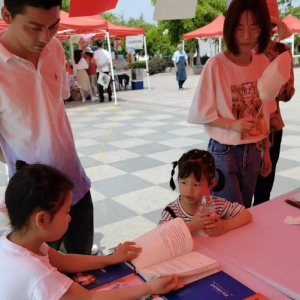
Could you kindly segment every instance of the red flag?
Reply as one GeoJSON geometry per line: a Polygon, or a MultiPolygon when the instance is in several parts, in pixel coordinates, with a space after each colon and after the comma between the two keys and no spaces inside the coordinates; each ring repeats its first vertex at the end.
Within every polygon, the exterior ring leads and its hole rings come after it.
{"type": "Polygon", "coordinates": [[[75,17],[90,16],[99,14],[115,8],[118,2],[118,0],[71,0],[70,3],[70,11],[69,16],[71,17],[75,17]]]}

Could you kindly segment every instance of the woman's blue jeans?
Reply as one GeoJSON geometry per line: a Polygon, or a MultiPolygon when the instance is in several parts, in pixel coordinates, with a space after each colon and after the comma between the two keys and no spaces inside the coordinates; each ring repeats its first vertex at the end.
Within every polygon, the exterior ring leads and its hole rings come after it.
{"type": "Polygon", "coordinates": [[[243,205],[247,208],[251,207],[253,197],[256,183],[260,169],[261,161],[261,152],[257,148],[255,143],[234,146],[222,144],[212,139],[209,140],[208,151],[212,154],[215,160],[216,166],[219,169],[223,172],[226,180],[225,187],[221,192],[212,192],[212,195],[223,198],[231,202],[237,202],[243,205]]]}

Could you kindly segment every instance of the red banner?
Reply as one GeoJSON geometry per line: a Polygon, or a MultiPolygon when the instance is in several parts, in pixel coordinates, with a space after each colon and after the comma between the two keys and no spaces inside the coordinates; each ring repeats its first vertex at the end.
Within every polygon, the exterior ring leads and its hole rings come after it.
{"type": "Polygon", "coordinates": [[[96,15],[107,11],[115,8],[118,2],[118,0],[71,0],[70,5],[70,17],[79,17],[96,15]]]}

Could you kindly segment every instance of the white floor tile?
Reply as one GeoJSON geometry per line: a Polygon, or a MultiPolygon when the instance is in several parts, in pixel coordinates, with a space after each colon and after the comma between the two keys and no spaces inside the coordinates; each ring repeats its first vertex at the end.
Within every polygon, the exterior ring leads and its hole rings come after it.
{"type": "Polygon", "coordinates": [[[284,145],[294,147],[300,147],[300,136],[298,135],[290,135],[286,136],[283,136],[282,143],[284,145]]]}
{"type": "Polygon", "coordinates": [[[174,117],[170,115],[166,115],[162,114],[160,115],[154,115],[146,117],[145,118],[145,119],[150,120],[163,120],[168,119],[174,117]]]}
{"type": "Polygon", "coordinates": [[[199,145],[201,143],[206,143],[206,141],[194,139],[186,137],[180,137],[178,138],[177,138],[160,142],[159,142],[160,144],[175,148],[179,148],[183,147],[194,146],[197,148],[195,145],[199,145]]]}
{"type": "MultiPolygon", "coordinates": [[[[118,116],[116,117],[116,121],[125,121],[135,119],[136,117],[129,116],[123,115],[118,116]]],[[[115,118],[113,117],[108,117],[110,118],[106,118],[106,120],[111,121],[115,118]]]]}
{"type": "Polygon", "coordinates": [[[300,161],[300,148],[293,148],[288,150],[282,151],[281,150],[280,157],[281,158],[283,158],[289,160],[300,161]]]}
{"type": "Polygon", "coordinates": [[[101,201],[105,199],[106,199],[108,198],[104,195],[91,188],[90,190],[92,198],[92,200],[93,202],[97,202],[101,201]]]}
{"type": "Polygon", "coordinates": [[[75,121],[76,123],[76,121],[84,123],[84,122],[97,121],[99,120],[99,118],[90,116],[83,116],[82,114],[79,116],[75,116],[77,117],[73,116],[72,119],[72,121],[75,121]]]}
{"type": "Polygon", "coordinates": [[[109,144],[116,147],[123,149],[125,149],[129,148],[143,145],[150,144],[151,142],[143,140],[144,139],[134,138],[130,138],[132,139],[127,139],[119,141],[111,142],[107,144],[109,144]]]}
{"type": "Polygon", "coordinates": [[[156,153],[149,155],[147,155],[147,157],[158,160],[159,161],[167,163],[171,163],[180,159],[180,157],[187,151],[185,151],[181,149],[174,149],[170,150],[156,153]]]}
{"type": "Polygon", "coordinates": [[[78,133],[78,135],[88,138],[92,138],[102,136],[106,136],[106,135],[108,131],[107,129],[100,129],[100,128],[96,130],[91,130],[84,132],[78,133]]]}
{"type": "Polygon", "coordinates": [[[167,132],[169,133],[180,136],[188,136],[204,133],[204,130],[200,128],[190,128],[186,127],[188,128],[177,129],[179,130],[174,130],[167,132]]]}
{"type": "Polygon", "coordinates": [[[120,242],[132,241],[138,237],[153,229],[158,225],[141,216],[131,218],[127,219],[95,229],[95,233],[99,233],[104,236],[100,241],[100,246],[104,245],[105,249],[104,253],[108,255],[108,249],[117,246],[120,242]]]}
{"type": "Polygon", "coordinates": [[[300,182],[300,167],[295,167],[297,168],[294,168],[280,172],[276,173],[279,175],[289,178],[297,180],[300,182]]]}
{"type": "Polygon", "coordinates": [[[126,194],[111,198],[122,205],[141,215],[160,209],[162,209],[171,202],[175,200],[178,195],[177,193],[162,187],[158,186],[154,186],[152,187],[140,190],[126,194]]]}
{"type": "Polygon", "coordinates": [[[159,126],[162,126],[167,124],[169,123],[157,121],[148,121],[146,122],[136,123],[132,125],[145,128],[151,128],[159,126]]]}
{"type": "Polygon", "coordinates": [[[160,132],[152,129],[146,128],[142,128],[140,129],[134,130],[122,132],[122,134],[123,134],[133,137],[140,137],[145,136],[151,134],[158,133],[160,132]]]}
{"type": "Polygon", "coordinates": [[[75,145],[77,149],[81,148],[95,145],[99,144],[99,148],[101,146],[100,142],[96,141],[92,139],[82,139],[78,140],[75,140],[75,145]]]}
{"type": "MultiPolygon", "coordinates": [[[[95,182],[101,180],[115,177],[120,176],[125,174],[127,173],[111,166],[107,165],[99,165],[101,166],[96,166],[92,168],[91,179],[92,182],[95,182]]],[[[85,169],[87,175],[89,172],[89,168],[88,168],[85,169]]]]}
{"type": "MultiPolygon", "coordinates": [[[[107,119],[104,123],[104,120],[102,124],[93,125],[93,127],[99,128],[106,129],[110,128],[112,126],[112,122],[107,122],[107,119]]],[[[115,122],[113,125],[113,127],[119,127],[126,126],[126,124],[119,122],[115,122]]]]}
{"type": "Polygon", "coordinates": [[[153,168],[132,173],[134,175],[150,182],[157,185],[160,184],[165,183],[170,181],[170,176],[172,168],[172,164],[170,163],[168,164],[153,168]]]}
{"type": "MultiPolygon", "coordinates": [[[[100,161],[106,164],[109,164],[117,162],[135,158],[140,156],[140,155],[129,151],[127,150],[121,149],[119,150],[101,153],[101,157],[100,161]]],[[[96,160],[97,158],[98,160],[98,154],[90,156],[90,157],[96,160]]]]}
{"type": "Polygon", "coordinates": [[[81,123],[77,123],[72,121],[71,123],[71,127],[73,130],[79,128],[81,128],[87,126],[86,124],[81,123]]]}
{"type": "Polygon", "coordinates": [[[204,128],[203,125],[193,124],[187,123],[187,121],[182,121],[180,122],[175,123],[173,124],[187,127],[197,127],[204,128]]]}

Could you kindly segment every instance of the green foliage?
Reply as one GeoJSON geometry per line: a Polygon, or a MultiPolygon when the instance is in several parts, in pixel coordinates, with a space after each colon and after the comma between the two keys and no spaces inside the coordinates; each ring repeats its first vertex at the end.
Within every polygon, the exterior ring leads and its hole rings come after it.
{"type": "Polygon", "coordinates": [[[164,72],[167,66],[166,62],[162,59],[158,57],[153,57],[149,62],[149,71],[150,75],[152,75],[164,72]]]}
{"type": "Polygon", "coordinates": [[[134,62],[132,66],[132,69],[146,69],[146,62],[144,61],[137,61],[139,62],[134,62]]]}
{"type": "MultiPolygon", "coordinates": [[[[198,0],[196,11],[195,18],[191,19],[161,21],[159,21],[159,26],[169,30],[170,42],[172,45],[176,45],[182,41],[182,35],[189,32],[197,29],[206,25],[214,20],[217,16],[221,14],[225,14],[227,7],[227,0],[198,0]]],[[[197,46],[197,40],[188,40],[185,44],[185,48],[188,53],[190,49],[196,50],[197,46]]],[[[151,0],[154,6],[157,0],[151,0]]]]}
{"type": "MultiPolygon", "coordinates": [[[[170,41],[170,37],[169,34],[164,34],[165,28],[159,25],[148,23],[145,20],[142,13],[139,18],[135,19],[136,18],[129,18],[128,21],[125,20],[123,15],[116,15],[112,13],[103,13],[101,16],[112,23],[124,26],[140,28],[145,28],[148,54],[151,58],[152,57],[157,54],[160,54],[166,56],[171,56],[176,49],[176,46],[172,45],[170,41]]],[[[125,45],[122,45],[122,50],[120,53],[126,56],[125,45]]],[[[141,55],[145,55],[145,50],[139,50],[135,52],[141,55]]]]}
{"type": "Polygon", "coordinates": [[[62,0],[62,10],[66,12],[69,12],[70,4],[70,0],[62,0]]]}

